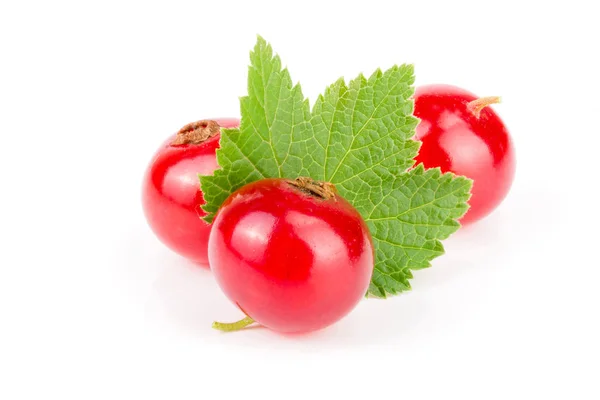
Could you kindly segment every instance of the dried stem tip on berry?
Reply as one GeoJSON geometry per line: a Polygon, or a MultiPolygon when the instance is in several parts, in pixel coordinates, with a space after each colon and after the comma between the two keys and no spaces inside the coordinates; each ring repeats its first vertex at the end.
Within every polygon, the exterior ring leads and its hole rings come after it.
{"type": "Polygon", "coordinates": [[[288,184],[292,185],[303,192],[315,197],[325,200],[335,199],[336,190],[335,187],[332,183],[313,180],[312,178],[306,177],[299,177],[293,180],[287,180],[288,184]]]}
{"type": "Polygon", "coordinates": [[[202,120],[193,122],[186,125],[179,130],[175,138],[171,144],[174,145],[195,144],[199,144],[216,135],[220,132],[220,126],[216,121],[210,120],[202,120]]]}

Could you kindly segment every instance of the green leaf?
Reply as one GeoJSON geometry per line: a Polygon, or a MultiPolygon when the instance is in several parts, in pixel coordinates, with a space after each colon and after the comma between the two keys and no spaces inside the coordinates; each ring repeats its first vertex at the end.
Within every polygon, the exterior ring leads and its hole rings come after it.
{"type": "Polygon", "coordinates": [[[379,297],[384,297],[388,294],[394,294],[410,289],[409,279],[413,277],[411,271],[429,267],[431,260],[444,253],[444,249],[440,241],[447,238],[461,226],[457,221],[468,209],[467,202],[469,198],[472,181],[463,177],[456,177],[451,174],[442,174],[438,168],[425,170],[420,163],[416,168],[399,176],[390,186],[386,186],[386,194],[365,213],[368,210],[362,210],[372,235],[377,257],[376,264],[368,294],[379,297]]]}
{"type": "Polygon", "coordinates": [[[410,289],[411,271],[430,266],[430,261],[444,252],[441,242],[460,227],[457,221],[466,211],[471,185],[471,180],[449,174],[443,174],[437,169],[425,170],[421,165],[413,167],[420,143],[412,139],[418,121],[413,115],[414,74],[412,65],[395,66],[385,71],[377,70],[368,78],[362,75],[346,84],[342,78],[326,89],[311,109],[299,86],[293,84],[289,73],[267,43],[260,36],[252,53],[248,76],[248,95],[241,99],[241,125],[239,129],[224,129],[221,136],[221,148],[216,152],[220,168],[211,176],[200,176],[206,204],[203,208],[208,214],[206,221],[211,222],[220,205],[231,193],[248,183],[267,177],[295,178],[302,175],[333,183],[341,195],[355,206],[370,227],[376,252],[375,268],[369,291],[370,295],[382,297],[410,289]]]}

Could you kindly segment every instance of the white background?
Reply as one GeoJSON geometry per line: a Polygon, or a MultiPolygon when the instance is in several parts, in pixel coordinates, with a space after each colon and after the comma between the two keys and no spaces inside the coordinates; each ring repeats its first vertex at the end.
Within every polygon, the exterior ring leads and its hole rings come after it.
{"type": "Polygon", "coordinates": [[[598,162],[599,129],[598,20],[591,1],[546,2],[520,1],[365,1],[359,2],[285,1],[197,2],[164,2],[2,1],[0,8],[0,330],[0,399],[94,399],[329,398],[484,399],[541,398],[600,399],[599,259],[598,162]],[[415,273],[412,292],[390,300],[364,300],[347,318],[328,329],[311,335],[286,337],[258,328],[227,335],[210,329],[212,320],[236,320],[241,314],[222,295],[208,271],[196,268],[161,245],[146,226],[140,207],[140,179],[153,152],[165,138],[186,123],[203,117],[238,116],[238,96],[245,95],[248,54],[258,33],[270,41],[310,100],[339,76],[350,77],[403,62],[415,63],[417,84],[440,82],[462,86],[480,95],[502,95],[503,103],[494,107],[510,128],[517,146],[518,172],[510,195],[495,214],[446,241],[447,254],[434,262],[433,268],[415,273]]]}

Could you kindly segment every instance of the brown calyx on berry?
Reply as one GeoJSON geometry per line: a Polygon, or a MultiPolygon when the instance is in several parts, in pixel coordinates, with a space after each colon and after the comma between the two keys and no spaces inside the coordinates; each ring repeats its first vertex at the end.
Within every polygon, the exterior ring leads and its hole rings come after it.
{"type": "Polygon", "coordinates": [[[180,129],[171,144],[174,145],[195,144],[199,144],[216,135],[220,132],[220,126],[216,121],[210,120],[201,120],[199,121],[193,122],[186,125],[180,129]]]}
{"type": "Polygon", "coordinates": [[[472,101],[467,104],[467,110],[473,114],[477,118],[479,118],[482,110],[490,105],[500,103],[501,98],[497,96],[490,96],[488,97],[482,97],[472,101]]]}
{"type": "Polygon", "coordinates": [[[311,178],[307,177],[299,177],[293,180],[289,179],[286,182],[301,191],[307,194],[320,199],[327,200],[335,199],[336,191],[335,186],[331,183],[327,182],[317,181],[311,178]]]}

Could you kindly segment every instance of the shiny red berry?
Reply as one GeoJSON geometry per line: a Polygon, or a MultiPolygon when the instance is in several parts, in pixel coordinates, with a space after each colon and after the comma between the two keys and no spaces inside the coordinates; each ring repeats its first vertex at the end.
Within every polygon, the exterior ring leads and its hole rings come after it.
{"type": "Polygon", "coordinates": [[[515,152],[512,140],[504,123],[489,105],[498,101],[497,97],[488,97],[480,98],[462,89],[447,85],[430,85],[417,88],[415,95],[415,114],[420,120],[415,137],[423,142],[416,160],[427,168],[440,167],[443,172],[452,172],[459,175],[463,175],[473,180],[472,196],[469,202],[470,208],[460,222],[464,225],[482,219],[497,207],[507,195],[512,184],[515,172],[515,152]]]}
{"type": "Polygon", "coordinates": [[[155,154],[146,171],[143,181],[142,199],[143,209],[149,225],[160,240],[175,252],[195,262],[207,263],[207,248],[210,226],[201,219],[205,214],[201,207],[205,202],[200,188],[198,174],[210,174],[218,167],[216,159],[216,150],[219,146],[220,127],[229,128],[239,126],[239,119],[217,119],[200,121],[186,125],[176,134],[167,139],[155,154]]]}
{"type": "Polygon", "coordinates": [[[278,332],[307,332],[323,328],[337,321],[351,311],[366,294],[373,270],[374,251],[369,230],[359,213],[344,199],[338,195],[332,185],[316,182],[308,178],[299,178],[295,180],[267,179],[248,184],[232,194],[216,214],[209,242],[209,256],[211,267],[218,283],[228,298],[249,317],[236,324],[215,324],[216,329],[235,330],[254,321],[278,332]]]}

